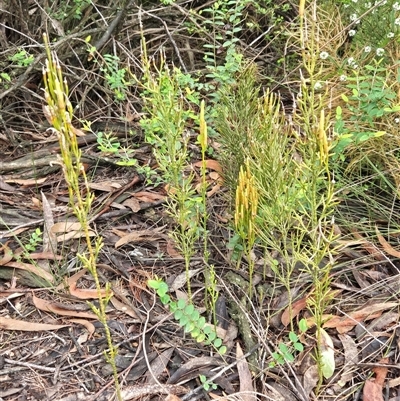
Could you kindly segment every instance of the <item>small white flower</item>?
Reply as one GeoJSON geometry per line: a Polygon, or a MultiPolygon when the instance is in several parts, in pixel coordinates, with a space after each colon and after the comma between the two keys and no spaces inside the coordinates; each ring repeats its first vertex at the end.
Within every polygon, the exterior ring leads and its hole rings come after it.
{"type": "Polygon", "coordinates": [[[354,64],[355,62],[354,58],[353,57],[349,57],[347,61],[348,65],[350,65],[350,66],[354,64]]]}
{"type": "Polygon", "coordinates": [[[344,4],[344,8],[348,8],[349,6],[349,4],[344,4]]]}
{"type": "Polygon", "coordinates": [[[353,3],[357,3],[358,0],[352,0],[353,3]]]}
{"type": "Polygon", "coordinates": [[[354,36],[356,34],[356,30],[352,30],[354,29],[350,30],[349,31],[348,33],[350,37],[354,36]]]}
{"type": "Polygon", "coordinates": [[[320,58],[323,60],[327,59],[329,56],[330,55],[326,52],[324,51],[320,53],[320,58]]]}
{"type": "Polygon", "coordinates": [[[395,25],[400,25],[400,18],[396,18],[394,22],[395,25]]]}
{"type": "Polygon", "coordinates": [[[357,69],[358,68],[358,64],[353,64],[352,67],[353,69],[357,69]]]}
{"type": "Polygon", "coordinates": [[[341,75],[340,77],[340,81],[342,81],[343,82],[347,80],[347,76],[345,75],[341,75]]]}
{"type": "Polygon", "coordinates": [[[318,81],[317,81],[314,86],[314,90],[318,91],[319,90],[323,87],[323,86],[322,82],[318,81]]]}
{"type": "Polygon", "coordinates": [[[372,8],[372,3],[370,2],[367,3],[363,6],[368,9],[372,8]]]}
{"type": "Polygon", "coordinates": [[[357,20],[358,18],[357,14],[354,13],[350,15],[350,20],[353,21],[357,20]]]}
{"type": "Polygon", "coordinates": [[[387,38],[393,38],[394,37],[394,33],[393,32],[389,32],[387,35],[387,38]]]}
{"type": "Polygon", "coordinates": [[[384,49],[382,48],[377,48],[376,51],[376,55],[378,56],[382,56],[384,53],[384,49]]]}
{"type": "Polygon", "coordinates": [[[372,49],[371,48],[370,46],[366,46],[364,49],[365,54],[366,53],[370,53],[372,49]]]}
{"type": "Polygon", "coordinates": [[[400,11],[400,4],[397,2],[392,5],[394,6],[392,6],[395,11],[400,11]]]}
{"type": "Polygon", "coordinates": [[[400,118],[395,118],[394,121],[397,125],[398,124],[400,123],[400,118]]]}

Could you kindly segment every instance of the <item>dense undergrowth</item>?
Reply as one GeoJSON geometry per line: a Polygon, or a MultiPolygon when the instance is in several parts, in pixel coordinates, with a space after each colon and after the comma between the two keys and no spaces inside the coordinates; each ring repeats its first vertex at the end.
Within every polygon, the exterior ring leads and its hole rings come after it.
{"type": "MultiPolygon", "coordinates": [[[[45,10],[52,19],[63,25],[63,35],[76,34],[78,28],[86,33],[79,40],[88,67],[85,78],[68,97],[76,106],[73,113],[87,131],[95,132],[91,115],[94,108],[109,109],[114,120],[130,122],[138,115],[144,141],[150,145],[156,163],[147,165],[134,157],[134,146],[128,140],[124,145],[110,132],[97,133],[98,149],[121,166],[130,166],[146,177],[146,184],[154,188],[164,188],[168,198],[165,206],[169,224],[169,235],[183,260],[186,273],[186,295],[168,293],[167,275],[153,276],[148,283],[184,329],[196,340],[223,354],[227,351],[219,335],[205,323],[217,324],[216,305],[220,294],[231,298],[231,312],[248,321],[238,323],[251,370],[257,379],[266,377],[270,369],[282,374],[306,349],[316,367],[314,387],[302,399],[325,397],[335,373],[335,354],[330,326],[326,324],[343,301],[331,282],[340,272],[364,259],[364,245],[383,248],[392,256],[399,256],[390,244],[399,234],[398,173],[399,169],[400,79],[399,54],[400,4],[392,0],[374,1],[302,1],[298,4],[272,2],[268,0],[248,1],[219,0],[204,6],[193,1],[192,6],[171,2],[158,6],[167,13],[180,12],[183,19],[176,29],[184,29],[185,35],[164,34],[164,45],[154,46],[155,38],[147,24],[159,24],[168,30],[164,18],[155,14],[154,4],[144,3],[137,11],[136,36],[131,38],[138,50],[133,56],[122,40],[113,39],[106,52],[91,36],[89,2],[64,3],[62,8],[45,10]],[[210,210],[211,182],[208,177],[209,159],[218,160],[220,167],[218,181],[226,190],[222,196],[226,211],[221,224],[210,210]],[[220,225],[229,238],[217,240],[219,251],[227,255],[229,275],[214,266],[215,225],[220,225]],[[194,257],[202,257],[203,296],[192,295],[192,263],[194,257]],[[101,83],[102,92],[97,98],[83,89],[93,77],[101,83]],[[269,331],[276,333],[276,318],[281,322],[278,340],[270,340],[269,331]],[[279,296],[286,298],[278,306],[271,303],[279,296]],[[194,161],[200,161],[197,171],[192,166],[194,161]],[[204,306],[206,311],[203,317],[198,311],[204,306]]],[[[36,61],[22,44],[3,64],[0,84],[5,93],[13,88],[19,69],[25,70],[36,61]]],[[[74,177],[68,179],[70,203],[81,193],[77,185],[79,171],[65,167],[74,177]]],[[[87,257],[79,256],[82,263],[89,258],[93,265],[101,252],[101,241],[91,250],[88,236],[87,257]]],[[[64,61],[63,75],[73,83],[79,68],[64,61]]],[[[83,223],[90,221],[91,208],[84,207],[83,223]]],[[[67,156],[62,154],[63,166],[73,165],[67,156]]],[[[120,36],[130,31],[127,23],[120,29],[120,36]]],[[[335,388],[337,399],[342,399],[341,389],[335,388]]],[[[89,265],[89,270],[96,279],[96,270],[89,265]]],[[[348,396],[357,388],[342,392],[348,396]]],[[[61,56],[55,40],[54,49],[61,56]]],[[[391,264],[392,274],[399,274],[391,264]]],[[[89,196],[83,206],[91,204],[89,196]]]]}

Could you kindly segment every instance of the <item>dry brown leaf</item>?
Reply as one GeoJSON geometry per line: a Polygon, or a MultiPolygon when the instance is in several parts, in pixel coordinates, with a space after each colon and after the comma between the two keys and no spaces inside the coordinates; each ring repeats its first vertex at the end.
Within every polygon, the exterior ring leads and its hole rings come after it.
{"type": "Polygon", "coordinates": [[[154,241],[158,239],[166,237],[165,236],[165,235],[157,232],[157,228],[153,230],[145,230],[137,231],[130,233],[127,234],[115,243],[115,248],[117,248],[128,243],[131,243],[143,241],[154,241]]]}
{"type": "Polygon", "coordinates": [[[289,305],[284,311],[281,317],[281,321],[282,323],[285,327],[289,325],[292,319],[296,317],[302,310],[306,308],[307,304],[307,297],[304,297],[294,302],[291,306],[289,305]]]}
{"type": "MultiPolygon", "coordinates": [[[[85,233],[81,230],[79,231],[73,231],[66,233],[68,234],[63,234],[57,237],[57,242],[63,242],[72,239],[78,239],[84,237],[85,237],[85,233]]],[[[88,233],[89,237],[95,237],[96,235],[96,233],[90,230],[89,231],[88,233]]]]}
{"type": "MultiPolygon", "coordinates": [[[[307,368],[303,376],[303,385],[304,393],[309,397],[312,391],[315,387],[316,387],[319,380],[319,375],[318,368],[315,362],[313,362],[315,363],[307,368]]],[[[311,396],[310,399],[312,399],[311,396]]]]}
{"type": "Polygon", "coordinates": [[[24,186],[36,186],[43,183],[47,180],[47,177],[39,179],[7,179],[3,181],[9,183],[15,183],[24,186]]]}
{"type": "Polygon", "coordinates": [[[89,182],[89,187],[94,190],[97,190],[105,192],[112,192],[121,188],[122,188],[122,185],[120,183],[112,181],[102,181],[104,182],[90,183],[89,182]]]}
{"type": "Polygon", "coordinates": [[[237,366],[239,377],[240,387],[239,389],[241,401],[256,401],[257,399],[256,394],[255,396],[254,389],[252,379],[252,375],[249,369],[247,360],[242,356],[244,355],[239,343],[237,342],[236,352],[237,366]]]}
{"type": "Polygon", "coordinates": [[[79,319],[73,318],[68,320],[71,322],[76,323],[84,326],[87,330],[91,337],[93,335],[95,331],[95,327],[92,323],[85,319],[79,319]]]}
{"type": "Polygon", "coordinates": [[[162,201],[166,199],[165,195],[160,194],[147,191],[141,191],[137,192],[132,194],[132,195],[140,200],[140,201],[148,203],[153,203],[151,202],[162,200],[162,201]]]}
{"type": "Polygon", "coordinates": [[[170,239],[168,239],[167,242],[166,250],[169,257],[170,256],[172,258],[182,259],[182,256],[175,247],[173,241],[170,239]]]}
{"type": "MultiPolygon", "coordinates": [[[[80,299],[98,299],[99,297],[99,293],[97,289],[80,289],[76,287],[76,283],[71,283],[69,287],[69,290],[70,294],[80,299]]],[[[112,291],[107,291],[101,288],[100,292],[100,296],[103,298],[110,296],[112,296],[112,291]]]]}
{"type": "Polygon", "coordinates": [[[222,183],[222,179],[219,173],[214,171],[212,172],[210,172],[209,176],[212,180],[217,181],[221,181],[222,183]]]}
{"type": "Polygon", "coordinates": [[[72,130],[72,131],[76,136],[81,137],[86,136],[86,133],[80,129],[76,128],[77,127],[70,126],[72,130]]]}
{"type": "Polygon", "coordinates": [[[6,238],[15,237],[21,233],[26,231],[30,228],[26,227],[22,227],[17,229],[6,231],[8,232],[2,233],[2,238],[6,238]]]}
{"type": "Polygon", "coordinates": [[[210,189],[212,190],[207,191],[207,194],[206,194],[209,199],[211,197],[221,189],[221,185],[217,184],[215,185],[210,189]]]}
{"type": "MultiPolygon", "coordinates": [[[[54,225],[54,221],[53,210],[52,206],[44,193],[41,191],[42,200],[43,216],[44,221],[43,244],[43,252],[49,252],[55,254],[57,250],[57,241],[55,233],[50,230],[54,225]]],[[[49,264],[40,266],[49,272],[50,268],[49,264]]]]}
{"type": "MultiPolygon", "coordinates": [[[[369,379],[365,382],[363,390],[363,400],[370,401],[384,401],[383,394],[383,388],[386,377],[388,370],[389,369],[385,367],[379,366],[372,369],[376,375],[375,379],[369,379]]],[[[388,358],[384,358],[378,362],[382,364],[388,363],[388,358]]]]}
{"type": "Polygon", "coordinates": [[[394,249],[385,239],[381,234],[379,231],[378,227],[377,226],[375,227],[377,236],[379,242],[383,247],[386,252],[390,255],[395,257],[398,258],[400,257],[400,252],[394,249]]]}
{"type": "Polygon", "coordinates": [[[382,392],[382,386],[381,386],[375,382],[370,379],[367,379],[364,385],[363,392],[363,400],[370,401],[384,401],[383,395],[382,392]]]}
{"type": "Polygon", "coordinates": [[[390,309],[398,306],[398,304],[394,302],[389,302],[383,303],[372,304],[365,307],[357,311],[350,312],[346,315],[341,317],[336,315],[324,323],[323,328],[337,328],[338,333],[342,334],[347,332],[351,330],[354,326],[360,322],[371,319],[376,318],[380,316],[383,310],[390,309]]]}
{"type": "Polygon", "coordinates": [[[61,221],[56,223],[49,230],[53,233],[64,233],[72,231],[80,231],[82,228],[81,224],[78,222],[61,221]]]}
{"type": "Polygon", "coordinates": [[[338,336],[343,345],[345,361],[343,372],[338,382],[337,383],[340,387],[344,387],[349,381],[353,379],[355,372],[356,372],[353,367],[357,365],[359,361],[359,353],[355,342],[352,337],[346,334],[339,334],[338,336]]]}
{"type": "Polygon", "coordinates": [[[2,266],[8,264],[13,258],[13,252],[8,246],[9,241],[7,242],[1,246],[0,251],[3,251],[4,255],[0,261],[0,266],[2,266]]]}
{"type": "Polygon", "coordinates": [[[0,329],[9,330],[16,330],[34,332],[39,331],[43,331],[56,330],[62,328],[68,327],[71,325],[58,325],[46,324],[31,322],[27,322],[19,320],[13,319],[9,319],[4,317],[0,317],[0,329]]]}
{"type": "Polygon", "coordinates": [[[140,319],[135,311],[131,306],[127,305],[121,301],[115,296],[113,297],[112,297],[110,301],[116,310],[118,310],[130,316],[135,319],[140,319]]]}
{"type": "MultiPolygon", "coordinates": [[[[377,366],[371,369],[376,374],[375,382],[381,386],[383,387],[385,382],[386,377],[388,372],[388,368],[383,366],[377,366]]],[[[384,365],[389,363],[389,358],[381,358],[378,363],[379,364],[384,365]]]]}
{"type": "Polygon", "coordinates": [[[18,262],[8,262],[5,266],[19,269],[28,271],[46,280],[47,282],[52,283],[54,282],[54,279],[52,275],[48,272],[42,269],[41,267],[26,263],[18,262]]]}
{"type": "Polygon", "coordinates": [[[81,270],[70,277],[68,279],[64,278],[64,282],[63,282],[56,287],[57,290],[61,290],[65,288],[68,288],[72,283],[76,283],[79,279],[80,278],[84,276],[87,272],[87,270],[85,269],[83,269],[81,270]]]}
{"type": "Polygon", "coordinates": [[[180,400],[182,399],[177,396],[173,394],[169,394],[165,399],[165,401],[182,401],[180,400]]]}
{"type": "Polygon", "coordinates": [[[370,255],[374,257],[375,260],[385,260],[385,257],[376,246],[372,243],[368,241],[360,234],[355,230],[352,230],[352,234],[358,239],[361,240],[360,243],[363,247],[370,255]]]}
{"type": "Polygon", "coordinates": [[[53,252],[37,252],[35,253],[30,253],[29,255],[29,259],[36,260],[43,260],[41,259],[50,260],[59,260],[59,261],[64,259],[64,257],[60,255],[54,255],[53,252]]]}
{"type": "Polygon", "coordinates": [[[160,354],[151,362],[150,367],[148,371],[145,376],[147,384],[157,384],[157,378],[161,376],[161,375],[166,369],[174,350],[172,347],[165,350],[160,354]]]}
{"type": "MultiPolygon", "coordinates": [[[[215,160],[210,159],[206,159],[208,160],[205,160],[205,164],[206,168],[212,170],[222,173],[222,168],[219,162],[215,160]]],[[[198,161],[200,162],[193,163],[193,166],[201,168],[203,165],[203,161],[198,161]]]]}
{"type": "Polygon", "coordinates": [[[122,201],[122,205],[123,205],[130,208],[135,214],[137,212],[141,210],[140,204],[138,200],[132,197],[133,198],[129,198],[123,202],[122,201]]]}
{"type": "Polygon", "coordinates": [[[191,270],[187,271],[189,272],[184,272],[178,275],[175,279],[170,287],[172,291],[175,291],[179,289],[184,286],[187,282],[187,277],[191,278],[203,269],[200,268],[199,269],[191,270]]]}
{"type": "Polygon", "coordinates": [[[400,385],[400,377],[395,378],[391,379],[388,382],[389,389],[390,388],[399,387],[400,385]]]}
{"type": "Polygon", "coordinates": [[[94,313],[83,311],[79,311],[68,309],[68,305],[62,305],[53,303],[39,298],[32,294],[32,300],[36,308],[43,311],[52,312],[59,315],[64,316],[72,316],[81,318],[94,319],[99,319],[94,313]]]}

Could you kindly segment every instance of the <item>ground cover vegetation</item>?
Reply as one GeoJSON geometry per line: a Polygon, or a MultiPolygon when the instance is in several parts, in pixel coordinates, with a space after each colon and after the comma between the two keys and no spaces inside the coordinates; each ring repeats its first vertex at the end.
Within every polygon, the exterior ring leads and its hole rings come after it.
{"type": "Polygon", "coordinates": [[[6,0],[0,10],[0,89],[0,253],[0,398],[6,400],[128,400],[132,399],[171,400],[394,400],[398,398],[399,236],[400,13],[400,3],[393,0],[288,1],[248,0],[133,2],[72,1],[36,2],[6,0]]]}

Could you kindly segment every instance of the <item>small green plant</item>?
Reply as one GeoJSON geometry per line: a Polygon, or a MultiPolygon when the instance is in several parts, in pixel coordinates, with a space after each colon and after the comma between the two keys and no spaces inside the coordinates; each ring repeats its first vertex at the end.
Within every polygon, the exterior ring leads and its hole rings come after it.
{"type": "Polygon", "coordinates": [[[205,391],[215,390],[217,389],[217,385],[211,381],[209,381],[205,375],[199,375],[199,378],[202,385],[205,391]]]}
{"type": "Polygon", "coordinates": [[[23,49],[19,49],[17,53],[16,53],[12,56],[9,57],[9,60],[21,67],[27,67],[32,64],[34,60],[34,56],[29,54],[26,50],[23,49]]]}
{"type": "Polygon", "coordinates": [[[222,339],[218,337],[215,331],[211,326],[206,324],[206,321],[195,308],[192,304],[188,304],[184,299],[180,299],[177,301],[173,301],[168,293],[169,291],[168,285],[161,279],[156,277],[156,278],[148,281],[148,286],[156,291],[159,298],[163,305],[168,307],[170,311],[174,314],[174,318],[178,321],[180,326],[198,342],[207,345],[211,345],[222,355],[226,352],[226,348],[222,343],[222,339]]]}
{"type": "Polygon", "coordinates": [[[373,60],[374,65],[366,65],[353,71],[353,76],[345,77],[348,83],[346,87],[351,93],[351,95],[342,94],[341,97],[345,105],[336,107],[335,138],[333,145],[333,155],[334,159],[341,158],[343,161],[345,157],[345,149],[352,144],[356,146],[370,139],[385,135],[384,126],[382,119],[386,116],[400,111],[400,106],[396,105],[397,95],[395,91],[387,85],[388,77],[389,73],[387,69],[379,66],[384,59],[380,59],[379,61],[373,60]],[[348,116],[345,121],[344,114],[348,116]],[[364,70],[364,74],[360,73],[364,70]]]}
{"type": "Polygon", "coordinates": [[[275,360],[270,362],[269,367],[272,368],[276,366],[276,364],[284,364],[285,362],[290,363],[294,361],[296,352],[301,352],[304,350],[304,346],[300,341],[296,333],[290,330],[288,337],[288,341],[284,343],[280,342],[278,345],[278,350],[272,353],[272,358],[275,360]]]}
{"type": "Polygon", "coordinates": [[[199,124],[199,116],[194,109],[196,105],[192,103],[191,91],[181,85],[183,74],[176,68],[170,69],[162,59],[160,67],[154,67],[154,74],[147,56],[146,42],[143,36],[142,41],[142,62],[144,73],[142,80],[137,82],[143,87],[144,110],[148,116],[141,120],[146,140],[153,145],[153,152],[158,164],[158,168],[167,184],[168,197],[167,206],[167,211],[176,223],[171,236],[184,259],[187,276],[187,286],[189,298],[191,300],[191,290],[189,272],[191,259],[196,251],[195,246],[203,232],[206,215],[206,206],[204,202],[204,195],[197,195],[194,182],[195,174],[187,168],[189,163],[190,156],[189,152],[190,130],[189,126],[193,125],[197,128],[199,124]]]}
{"type": "Polygon", "coordinates": [[[111,133],[107,133],[99,132],[95,135],[97,136],[98,149],[103,152],[117,156],[119,160],[116,161],[116,163],[122,166],[137,166],[138,162],[133,156],[134,150],[127,147],[122,146],[118,139],[111,133]]]}
{"type": "Polygon", "coordinates": [[[82,18],[82,14],[86,7],[91,4],[90,0],[74,0],[72,1],[60,2],[59,6],[56,11],[52,9],[48,9],[47,11],[58,20],[65,23],[67,21],[72,19],[79,20],[82,18]]]}
{"type": "Polygon", "coordinates": [[[35,230],[30,236],[29,241],[30,242],[24,245],[25,251],[29,252],[28,253],[36,251],[36,250],[38,246],[43,240],[42,235],[44,234],[43,233],[39,227],[35,229],[35,230]]]}
{"type": "MultiPolygon", "coordinates": [[[[126,80],[127,70],[126,68],[120,68],[120,59],[117,55],[105,54],[103,58],[100,69],[103,73],[106,80],[107,86],[114,92],[115,100],[118,101],[122,101],[126,99],[126,95],[130,82],[126,80]]],[[[94,55],[93,51],[91,54],[94,55]]]]}
{"type": "Polygon", "coordinates": [[[80,224],[82,228],[86,251],[78,253],[77,256],[82,265],[93,276],[99,299],[98,307],[92,303],[88,304],[104,327],[108,348],[104,355],[106,360],[112,367],[118,401],[122,401],[122,397],[118,377],[116,363],[117,349],[113,344],[110,329],[107,322],[106,307],[112,296],[110,284],[106,283],[104,296],[97,269],[97,260],[103,245],[102,237],[98,234],[93,244],[90,232],[89,214],[94,197],[91,191],[84,168],[81,162],[81,151],[78,146],[78,142],[72,124],[73,108],[68,96],[69,92],[68,86],[62,75],[61,67],[56,54],[51,52],[46,34],[44,40],[47,56],[46,64],[43,70],[43,75],[45,87],[46,115],[58,136],[63,170],[68,189],[69,205],[80,224]]]}
{"type": "Polygon", "coordinates": [[[1,74],[0,72],[0,83],[1,85],[4,81],[5,82],[4,87],[6,88],[8,87],[8,83],[12,82],[11,81],[11,78],[9,74],[7,73],[2,72],[1,74]]]}

